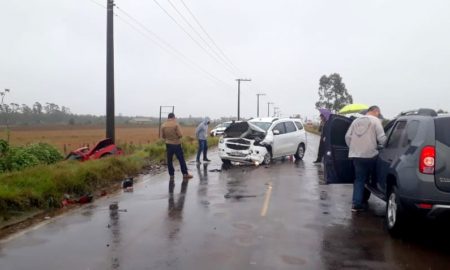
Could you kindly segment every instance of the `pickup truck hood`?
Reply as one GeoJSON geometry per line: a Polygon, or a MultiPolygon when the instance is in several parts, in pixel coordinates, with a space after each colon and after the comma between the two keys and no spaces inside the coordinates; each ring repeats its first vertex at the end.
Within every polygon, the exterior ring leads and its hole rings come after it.
{"type": "Polygon", "coordinates": [[[234,123],[224,130],[224,138],[244,138],[256,140],[257,139],[261,140],[265,138],[266,132],[262,129],[255,125],[248,122],[240,122],[238,123],[234,123]]]}

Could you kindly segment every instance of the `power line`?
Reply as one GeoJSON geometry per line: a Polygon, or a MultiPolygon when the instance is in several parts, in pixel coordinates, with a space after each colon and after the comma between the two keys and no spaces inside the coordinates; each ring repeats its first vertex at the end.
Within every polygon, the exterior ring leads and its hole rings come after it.
{"type": "Polygon", "coordinates": [[[207,54],[213,59],[221,65],[222,65],[223,68],[228,71],[231,75],[236,76],[233,71],[226,66],[222,63],[202,45],[179,23],[160,3],[156,0],[153,0],[158,6],[184,33],[193,41],[207,54]]]}
{"type": "Polygon", "coordinates": [[[105,9],[108,8],[106,6],[94,0],[88,0],[91,2],[105,9]]]}
{"type": "Polygon", "coordinates": [[[224,52],[217,44],[214,40],[208,33],[205,28],[204,28],[200,22],[186,4],[183,0],[178,0],[180,1],[191,16],[203,32],[217,49],[223,56],[235,69],[241,73],[242,73],[239,68],[236,67],[230,59],[224,52]]]}
{"type": "MultiPolygon", "coordinates": [[[[195,28],[176,6],[171,0],[167,0],[171,6],[182,19],[203,42],[211,51],[216,56],[226,65],[231,69],[235,69],[236,68],[231,65],[225,60],[224,60],[223,56],[216,52],[216,50],[211,46],[209,42],[206,41],[203,37],[195,28]]],[[[236,73],[233,74],[236,75],[236,73]]]]}
{"type": "Polygon", "coordinates": [[[186,56],[160,37],[137,19],[127,12],[120,7],[116,6],[119,11],[145,31],[145,32],[135,26],[123,18],[123,17],[116,14],[123,22],[131,27],[136,31],[142,35],[150,40],[163,50],[170,54],[176,58],[180,61],[187,65],[195,68],[207,75],[209,79],[213,79],[215,82],[219,82],[231,88],[232,86],[212,74],[198,64],[191,60],[186,56]],[[151,36],[150,38],[149,33],[151,36]]]}

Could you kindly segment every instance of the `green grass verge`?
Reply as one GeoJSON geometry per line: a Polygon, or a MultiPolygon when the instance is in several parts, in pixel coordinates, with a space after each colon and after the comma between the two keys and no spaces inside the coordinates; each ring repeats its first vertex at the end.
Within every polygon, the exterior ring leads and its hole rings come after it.
{"type": "Polygon", "coordinates": [[[305,126],[305,130],[308,132],[318,135],[320,135],[320,133],[318,129],[318,127],[314,126],[305,126]]]}
{"type": "MultiPolygon", "coordinates": [[[[0,216],[4,219],[8,217],[11,212],[24,211],[35,209],[48,209],[61,207],[61,202],[65,193],[76,196],[88,193],[92,193],[98,189],[110,186],[121,181],[126,177],[135,175],[142,171],[147,164],[158,162],[156,163],[165,162],[165,145],[163,141],[158,142],[143,146],[138,149],[134,149],[132,154],[119,157],[113,157],[85,162],[69,161],[65,161],[50,165],[41,165],[23,170],[0,175],[0,216]]],[[[185,137],[182,143],[185,155],[187,157],[193,155],[197,150],[197,141],[189,137],[185,137]]],[[[218,142],[218,138],[210,138],[207,143],[211,146],[215,146],[218,142]]]]}

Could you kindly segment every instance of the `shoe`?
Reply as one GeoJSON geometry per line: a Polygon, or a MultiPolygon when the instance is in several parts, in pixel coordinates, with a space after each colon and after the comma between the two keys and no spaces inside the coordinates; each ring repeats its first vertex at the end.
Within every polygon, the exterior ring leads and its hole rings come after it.
{"type": "Polygon", "coordinates": [[[203,159],[203,161],[208,162],[212,161],[210,160],[206,158],[207,159],[203,159]]]}
{"type": "Polygon", "coordinates": [[[184,174],[183,177],[184,181],[185,180],[193,178],[193,175],[189,174],[184,174]]]}
{"type": "Polygon", "coordinates": [[[312,163],[317,164],[322,163],[322,161],[321,160],[317,160],[312,163]]]}
{"type": "Polygon", "coordinates": [[[200,160],[196,160],[197,165],[198,164],[201,164],[201,161],[200,160]]]}
{"type": "Polygon", "coordinates": [[[363,212],[367,210],[367,208],[363,206],[352,206],[352,207],[351,211],[354,212],[363,212]]]}

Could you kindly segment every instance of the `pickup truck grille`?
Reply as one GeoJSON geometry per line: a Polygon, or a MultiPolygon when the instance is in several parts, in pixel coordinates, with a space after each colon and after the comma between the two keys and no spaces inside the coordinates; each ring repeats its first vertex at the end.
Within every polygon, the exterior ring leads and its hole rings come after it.
{"type": "Polygon", "coordinates": [[[240,139],[231,139],[227,140],[226,145],[229,148],[235,150],[246,150],[250,148],[251,142],[247,140],[238,138],[240,139]]]}

